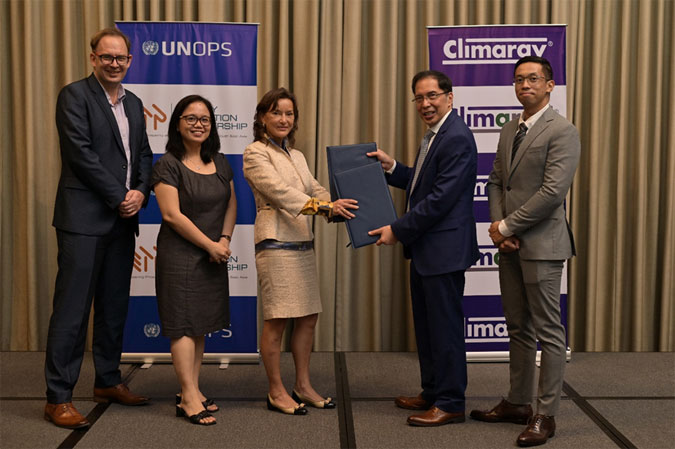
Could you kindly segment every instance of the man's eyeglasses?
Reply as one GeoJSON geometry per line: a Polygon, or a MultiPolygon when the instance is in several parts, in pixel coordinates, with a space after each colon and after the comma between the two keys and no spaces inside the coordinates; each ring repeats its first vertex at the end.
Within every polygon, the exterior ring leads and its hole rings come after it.
{"type": "Polygon", "coordinates": [[[440,93],[434,92],[433,91],[425,95],[421,95],[415,96],[412,100],[412,102],[419,104],[423,103],[425,97],[428,101],[432,102],[434,101],[443,95],[447,94],[449,92],[445,91],[440,93]]]}
{"type": "Polygon", "coordinates": [[[531,76],[523,77],[516,77],[513,79],[513,83],[517,85],[521,85],[522,84],[527,80],[529,84],[535,84],[540,80],[546,80],[548,81],[545,76],[529,75],[531,76]]]}
{"type": "Polygon", "coordinates": [[[105,64],[112,64],[114,60],[115,61],[121,66],[126,65],[129,61],[131,56],[127,55],[121,55],[115,56],[107,54],[103,54],[101,55],[95,55],[105,64]]]}
{"type": "Polygon", "coordinates": [[[185,120],[188,125],[192,126],[196,124],[198,120],[200,124],[204,126],[210,126],[211,122],[211,121],[210,117],[206,116],[199,117],[192,115],[188,115],[186,116],[182,116],[179,118],[185,120]]]}

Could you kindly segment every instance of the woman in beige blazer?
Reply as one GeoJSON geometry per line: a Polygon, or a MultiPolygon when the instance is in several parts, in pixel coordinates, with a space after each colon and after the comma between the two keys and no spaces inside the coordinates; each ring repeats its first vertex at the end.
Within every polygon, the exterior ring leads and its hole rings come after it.
{"type": "Polygon", "coordinates": [[[243,158],[244,174],[253,192],[257,211],[254,233],[259,290],[263,311],[264,322],[261,340],[261,353],[269,383],[267,402],[268,409],[295,415],[303,415],[308,412],[303,403],[319,408],[335,408],[335,403],[330,398],[324,398],[312,388],[309,376],[309,364],[315,326],[321,306],[315,257],[313,249],[312,215],[322,215],[329,218],[335,214],[349,219],[355,216],[348,209],[357,209],[355,200],[343,199],[330,203],[330,195],[311,174],[303,154],[292,147],[298,119],[297,103],[294,95],[284,88],[277,88],[266,93],[257,106],[254,121],[254,142],[246,148],[243,158]],[[295,318],[291,343],[291,348],[297,374],[291,397],[282,383],[280,372],[280,357],[281,339],[288,318],[295,318]]]}

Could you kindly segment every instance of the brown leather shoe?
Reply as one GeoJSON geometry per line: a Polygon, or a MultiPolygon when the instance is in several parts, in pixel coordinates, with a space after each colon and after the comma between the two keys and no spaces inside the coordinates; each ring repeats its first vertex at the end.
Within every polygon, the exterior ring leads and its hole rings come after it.
{"type": "Polygon", "coordinates": [[[103,388],[94,388],[94,402],[112,402],[119,403],[123,405],[132,406],[147,404],[150,399],[146,397],[137,395],[131,392],[125,384],[119,384],[113,387],[103,388]]]}
{"type": "Polygon", "coordinates": [[[510,403],[503,398],[500,403],[492,409],[487,411],[475,410],[471,410],[470,417],[473,419],[492,423],[501,422],[509,422],[519,424],[527,424],[533,413],[530,405],[518,405],[510,403]]]}
{"type": "Polygon", "coordinates": [[[454,413],[446,412],[433,405],[429,410],[422,414],[410,416],[407,420],[408,424],[414,426],[426,426],[424,427],[438,426],[453,423],[460,423],[465,421],[465,416],[464,412],[454,413]]]}
{"type": "Polygon", "coordinates": [[[549,438],[553,437],[555,433],[555,421],[553,416],[547,416],[538,414],[531,418],[527,427],[519,436],[517,440],[517,444],[524,447],[535,446],[545,444],[549,438]]]}
{"type": "Polygon", "coordinates": [[[70,429],[75,429],[88,427],[90,424],[86,418],[76,410],[71,401],[67,403],[53,404],[47,403],[45,407],[44,416],[45,420],[53,422],[57,426],[70,429]]]}
{"type": "Polygon", "coordinates": [[[433,404],[423,399],[420,393],[417,397],[413,397],[401,396],[395,398],[395,403],[398,407],[411,410],[429,410],[433,404]]]}

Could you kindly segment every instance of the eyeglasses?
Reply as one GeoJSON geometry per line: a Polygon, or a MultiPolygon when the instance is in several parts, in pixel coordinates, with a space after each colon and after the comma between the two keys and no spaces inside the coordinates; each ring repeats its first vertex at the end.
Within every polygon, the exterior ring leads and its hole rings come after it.
{"type": "Polygon", "coordinates": [[[112,64],[115,60],[120,66],[128,64],[130,59],[130,55],[121,55],[115,56],[108,54],[104,54],[100,55],[95,55],[105,64],[112,64]]]}
{"type": "Polygon", "coordinates": [[[182,116],[179,118],[185,120],[188,125],[193,126],[199,121],[200,124],[204,126],[210,126],[211,122],[211,121],[210,117],[206,116],[199,117],[192,115],[188,115],[186,116],[182,116]]]}
{"type": "Polygon", "coordinates": [[[443,95],[447,94],[448,92],[446,91],[439,93],[433,91],[425,95],[421,95],[415,96],[412,100],[412,102],[419,104],[423,103],[425,97],[428,101],[432,102],[434,101],[443,95]]]}
{"type": "Polygon", "coordinates": [[[517,85],[521,85],[522,84],[527,80],[529,84],[535,84],[540,80],[544,80],[548,81],[548,80],[545,76],[529,75],[531,76],[523,77],[516,77],[513,79],[513,83],[517,85]]]}

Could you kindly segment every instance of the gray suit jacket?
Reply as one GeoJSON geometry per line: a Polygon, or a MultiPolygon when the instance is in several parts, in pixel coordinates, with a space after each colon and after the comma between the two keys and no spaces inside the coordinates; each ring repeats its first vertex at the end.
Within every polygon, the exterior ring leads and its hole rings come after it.
{"type": "Polygon", "coordinates": [[[549,106],[542,116],[527,133],[512,164],[511,155],[513,142],[518,126],[518,118],[508,122],[501,131],[496,157],[488,182],[488,199],[492,221],[504,220],[506,225],[520,240],[520,258],[528,260],[561,260],[570,258],[575,252],[572,234],[565,216],[564,200],[572,182],[580,156],[580,141],[576,128],[549,106]]]}

